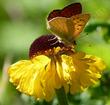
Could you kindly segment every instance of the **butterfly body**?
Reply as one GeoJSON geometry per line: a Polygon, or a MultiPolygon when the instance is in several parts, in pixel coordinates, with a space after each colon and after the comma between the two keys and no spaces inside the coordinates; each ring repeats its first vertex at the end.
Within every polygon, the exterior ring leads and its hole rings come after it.
{"type": "Polygon", "coordinates": [[[48,23],[47,21],[48,26],[48,30],[49,29],[55,34],[59,36],[63,39],[69,41],[67,42],[73,43],[78,36],[79,36],[90,17],[90,15],[88,14],[81,14],[82,10],[81,4],[79,3],[75,3],[73,4],[72,4],[68,6],[61,10],[55,10],[50,13],[48,17],[48,23]]]}

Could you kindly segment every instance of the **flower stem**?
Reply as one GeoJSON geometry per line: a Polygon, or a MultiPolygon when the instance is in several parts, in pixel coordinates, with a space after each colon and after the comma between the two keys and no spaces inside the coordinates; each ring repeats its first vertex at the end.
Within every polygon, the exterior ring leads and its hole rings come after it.
{"type": "Polygon", "coordinates": [[[66,94],[63,87],[59,89],[56,89],[56,94],[60,105],[68,105],[66,94]]]}

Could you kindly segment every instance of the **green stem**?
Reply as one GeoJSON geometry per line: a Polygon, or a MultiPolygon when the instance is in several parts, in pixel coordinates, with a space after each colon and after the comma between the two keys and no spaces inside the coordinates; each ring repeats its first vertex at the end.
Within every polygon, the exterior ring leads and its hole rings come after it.
{"type": "Polygon", "coordinates": [[[59,89],[56,89],[56,94],[60,105],[68,105],[66,94],[63,87],[59,89]]]}

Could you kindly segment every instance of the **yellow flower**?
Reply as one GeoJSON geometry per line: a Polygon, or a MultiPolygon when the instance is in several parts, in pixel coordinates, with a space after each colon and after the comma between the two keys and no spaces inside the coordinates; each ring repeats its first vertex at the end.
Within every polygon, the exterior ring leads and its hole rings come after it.
{"type": "Polygon", "coordinates": [[[93,84],[95,84],[100,77],[102,72],[105,67],[104,63],[103,62],[100,58],[94,56],[88,55],[82,52],[75,52],[72,47],[68,46],[62,41],[57,37],[53,35],[46,35],[48,36],[43,36],[33,42],[30,49],[30,59],[28,60],[21,60],[14,64],[9,67],[8,71],[10,80],[16,87],[19,91],[28,95],[34,96],[37,99],[44,99],[48,101],[52,100],[55,94],[55,89],[60,89],[58,88],[64,87],[66,93],[69,92],[72,94],[83,90],[93,84]]]}

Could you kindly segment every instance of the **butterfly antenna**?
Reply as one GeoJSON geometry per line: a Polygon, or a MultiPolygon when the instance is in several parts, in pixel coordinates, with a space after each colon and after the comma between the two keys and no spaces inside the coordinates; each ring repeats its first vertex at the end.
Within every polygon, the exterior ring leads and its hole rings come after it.
{"type": "Polygon", "coordinates": [[[88,37],[88,33],[85,34],[80,36],[78,39],[82,39],[83,38],[88,37]]]}
{"type": "Polygon", "coordinates": [[[93,44],[93,40],[91,40],[91,37],[90,39],[87,32],[86,34],[84,34],[78,38],[77,42],[82,45],[83,43],[85,46],[84,42],[85,44],[86,42],[86,46],[91,47],[92,47],[94,43],[93,44]],[[83,41],[81,40],[84,39],[83,41]]]}

